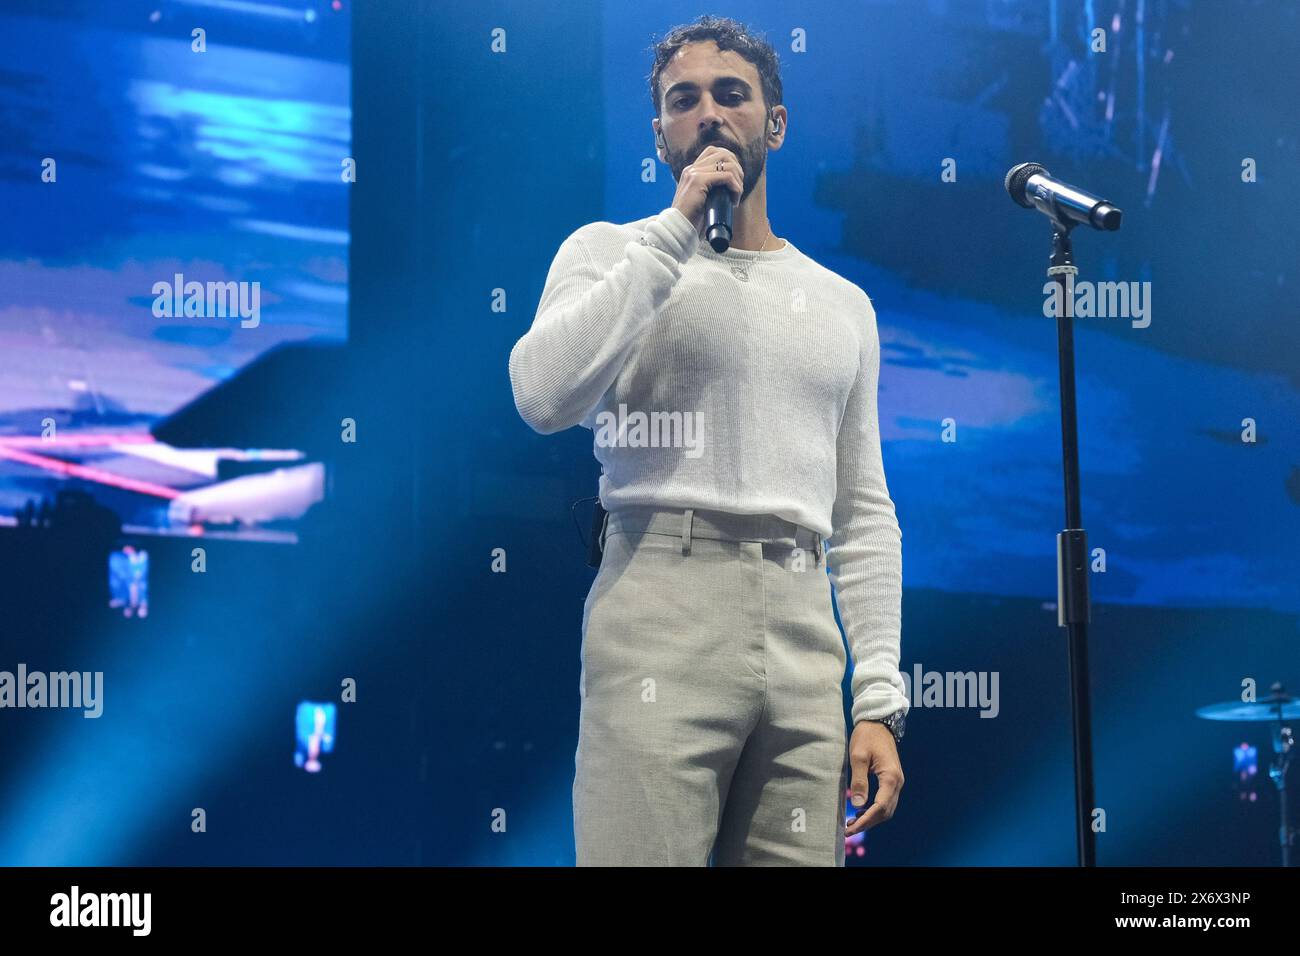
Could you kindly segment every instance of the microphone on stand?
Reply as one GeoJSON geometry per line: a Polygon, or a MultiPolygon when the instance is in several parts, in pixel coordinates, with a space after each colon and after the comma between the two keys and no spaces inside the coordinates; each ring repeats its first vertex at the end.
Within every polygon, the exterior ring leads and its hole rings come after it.
{"type": "Polygon", "coordinates": [[[1040,211],[1052,221],[1052,243],[1047,276],[1060,292],[1065,307],[1056,315],[1066,527],[1056,534],[1058,626],[1067,630],[1075,774],[1075,827],[1078,862],[1083,868],[1096,866],[1096,839],[1091,817],[1095,804],[1088,649],[1091,612],[1089,589],[1090,552],[1082,520],[1079,469],[1071,281],[1078,270],[1073,260],[1070,232],[1080,222],[1099,230],[1118,231],[1123,212],[1110,202],[1052,178],[1045,168],[1035,163],[1022,163],[1008,171],[1003,186],[1018,205],[1040,211]]]}
{"type": "Polygon", "coordinates": [[[730,189],[720,185],[715,185],[710,189],[706,200],[705,223],[705,236],[715,252],[721,253],[727,250],[732,239],[733,199],[730,189]]]}
{"type": "Polygon", "coordinates": [[[1026,208],[1034,208],[1063,225],[1068,225],[1067,220],[1074,223],[1083,223],[1100,230],[1115,231],[1120,227],[1122,211],[1107,200],[1101,199],[1073,186],[1054,180],[1049,172],[1039,164],[1030,162],[1017,165],[1007,173],[1004,184],[1006,189],[1016,203],[1026,208]]]}

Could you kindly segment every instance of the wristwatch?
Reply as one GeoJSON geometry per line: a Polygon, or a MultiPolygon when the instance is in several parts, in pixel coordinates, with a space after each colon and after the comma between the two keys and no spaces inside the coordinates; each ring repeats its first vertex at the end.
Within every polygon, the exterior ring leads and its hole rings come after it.
{"type": "Polygon", "coordinates": [[[880,722],[886,726],[894,737],[896,743],[900,743],[905,731],[905,711],[901,709],[883,718],[874,719],[870,722],[880,722]]]}

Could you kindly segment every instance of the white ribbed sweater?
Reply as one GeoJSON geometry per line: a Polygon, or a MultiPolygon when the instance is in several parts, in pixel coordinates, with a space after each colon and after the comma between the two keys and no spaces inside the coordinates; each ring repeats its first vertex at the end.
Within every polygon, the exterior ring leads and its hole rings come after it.
{"type": "Polygon", "coordinates": [[[826,564],[853,659],[853,720],[876,719],[909,706],[899,668],[901,616],[901,533],[883,469],[876,405],[881,350],[872,302],[858,286],[814,262],[789,242],[777,250],[714,252],[681,212],[671,206],[655,216],[624,224],[597,222],[580,227],[563,241],[550,269],[534,322],[512,349],[508,365],[515,403],[525,423],[545,435],[579,424],[593,430],[595,456],[603,466],[599,492],[606,509],[635,504],[777,515],[829,537],[826,564]],[[636,413],[693,413],[694,427],[637,440],[636,413]],[[747,282],[732,273],[736,265],[747,271],[747,282]]]}

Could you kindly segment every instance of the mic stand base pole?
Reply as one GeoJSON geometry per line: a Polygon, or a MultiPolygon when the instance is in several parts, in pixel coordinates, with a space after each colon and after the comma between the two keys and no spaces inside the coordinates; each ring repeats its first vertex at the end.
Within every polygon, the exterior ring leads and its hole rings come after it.
{"type": "MultiPolygon", "coordinates": [[[[1287,802],[1288,798],[1286,778],[1290,763],[1294,738],[1291,728],[1282,723],[1282,705],[1278,704],[1278,722],[1272,732],[1272,743],[1275,756],[1270,767],[1270,776],[1278,791],[1280,820],[1279,835],[1282,868],[1290,868],[1290,851],[1294,833],[1289,823],[1287,802]]],[[[1275,683],[1274,690],[1280,693],[1282,688],[1275,683]]]]}
{"type": "Polygon", "coordinates": [[[1066,528],[1057,534],[1058,625],[1067,629],[1074,746],[1075,789],[1078,866],[1095,867],[1096,849],[1092,818],[1095,807],[1091,733],[1090,693],[1087,639],[1090,610],[1088,587],[1089,561],[1086,531],[1082,528],[1078,454],[1073,331],[1073,280],[1078,270],[1074,264],[1070,236],[1071,223],[1054,221],[1048,276],[1057,283],[1060,307],[1057,311],[1058,347],[1066,528]]]}

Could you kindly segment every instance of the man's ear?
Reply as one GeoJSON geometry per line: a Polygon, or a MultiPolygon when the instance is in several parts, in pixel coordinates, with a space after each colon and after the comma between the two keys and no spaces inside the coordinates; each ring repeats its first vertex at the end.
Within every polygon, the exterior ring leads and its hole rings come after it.
{"type": "Polygon", "coordinates": [[[666,143],[662,133],[658,126],[658,121],[654,120],[652,123],[658,157],[662,162],[666,162],[666,143]]]}
{"type": "Polygon", "coordinates": [[[788,115],[784,106],[779,106],[774,108],[768,122],[767,132],[770,149],[779,149],[783,143],[787,129],[788,115]]]}

